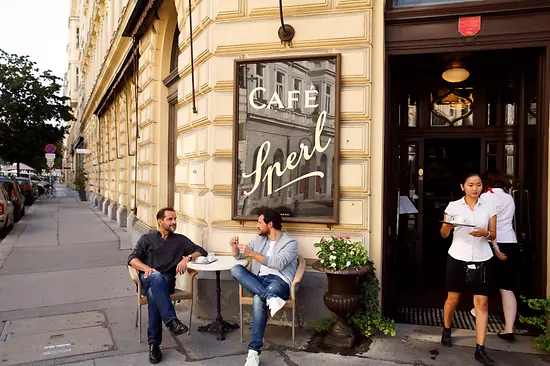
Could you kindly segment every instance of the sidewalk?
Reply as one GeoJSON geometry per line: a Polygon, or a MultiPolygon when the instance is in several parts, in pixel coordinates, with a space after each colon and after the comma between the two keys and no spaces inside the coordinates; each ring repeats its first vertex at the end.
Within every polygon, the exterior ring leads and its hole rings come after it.
{"type": "MultiPolygon", "coordinates": [[[[0,244],[0,365],[53,365],[62,364],[85,365],[148,365],[147,345],[139,342],[135,325],[136,303],[135,288],[128,275],[126,260],[129,253],[130,236],[100,213],[90,208],[89,202],[79,202],[74,191],[58,186],[59,197],[49,202],[42,197],[31,207],[26,215],[0,244]]],[[[456,347],[442,349],[438,343],[439,329],[406,325],[400,325],[397,337],[376,337],[349,355],[328,353],[312,341],[312,332],[302,329],[297,331],[296,346],[292,345],[289,328],[268,325],[266,336],[266,346],[261,358],[261,365],[335,365],[339,364],[360,365],[478,365],[473,358],[474,333],[465,331],[456,333],[456,347]]],[[[197,326],[207,324],[206,320],[194,319],[191,334],[173,337],[166,331],[163,336],[164,359],[161,365],[243,365],[246,355],[246,341],[241,344],[239,330],[228,333],[226,341],[218,342],[214,335],[196,332],[197,326]]],[[[527,338],[523,337],[515,349],[528,353],[507,352],[509,345],[493,336],[488,340],[488,347],[502,349],[490,353],[500,365],[546,365],[550,360],[547,356],[534,354],[527,338]]],[[[183,319],[187,318],[183,304],[177,304],[177,314],[183,319]]],[[[143,332],[146,339],[146,307],[143,311],[143,332]]],[[[245,326],[245,340],[250,338],[250,328],[245,326]]]]}

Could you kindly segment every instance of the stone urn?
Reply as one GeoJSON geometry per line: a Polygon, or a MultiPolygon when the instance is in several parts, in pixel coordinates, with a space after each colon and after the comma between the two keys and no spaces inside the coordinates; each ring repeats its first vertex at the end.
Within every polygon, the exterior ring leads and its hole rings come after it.
{"type": "Polygon", "coordinates": [[[360,296],[357,290],[357,283],[358,277],[374,272],[371,265],[366,265],[353,267],[342,270],[336,270],[323,266],[318,260],[311,266],[316,270],[326,273],[328,282],[328,289],[324,296],[324,301],[325,305],[335,317],[336,321],[328,332],[324,340],[325,344],[341,348],[351,348],[355,341],[355,336],[353,331],[347,323],[347,316],[355,310],[360,304],[360,296]]]}
{"type": "Polygon", "coordinates": [[[78,190],[79,197],[81,201],[85,201],[87,200],[85,188],[84,187],[80,187],[78,190]]]}

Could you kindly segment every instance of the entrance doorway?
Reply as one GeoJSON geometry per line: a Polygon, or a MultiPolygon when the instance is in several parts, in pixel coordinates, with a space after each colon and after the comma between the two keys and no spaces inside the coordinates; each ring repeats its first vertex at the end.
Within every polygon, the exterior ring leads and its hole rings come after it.
{"type": "MultiPolygon", "coordinates": [[[[541,165],[541,155],[536,151],[541,139],[548,138],[540,120],[540,64],[543,53],[540,49],[486,51],[394,56],[389,57],[389,79],[390,101],[387,131],[388,154],[385,161],[388,171],[396,172],[386,182],[386,201],[388,209],[388,235],[386,243],[385,311],[392,315],[398,307],[409,306],[428,308],[442,308],[446,297],[445,286],[446,257],[452,238],[442,239],[439,233],[444,210],[448,203],[463,197],[460,184],[465,173],[481,173],[489,169],[498,169],[514,177],[514,187],[512,191],[516,204],[515,228],[525,253],[526,263],[518,272],[525,285],[521,292],[531,297],[539,295],[546,284],[536,269],[544,267],[545,259],[536,255],[545,246],[539,234],[543,229],[535,217],[541,212],[544,186],[547,177],[536,168],[541,165]],[[470,73],[463,82],[448,82],[441,77],[445,67],[456,61],[470,73]]],[[[490,311],[501,312],[499,297],[489,300],[490,311]]],[[[464,296],[458,309],[471,309],[472,297],[464,296]]]]}

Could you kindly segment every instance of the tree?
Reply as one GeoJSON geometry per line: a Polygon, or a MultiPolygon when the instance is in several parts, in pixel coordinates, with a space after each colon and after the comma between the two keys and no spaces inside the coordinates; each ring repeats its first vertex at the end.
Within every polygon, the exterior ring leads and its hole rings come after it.
{"type": "Polygon", "coordinates": [[[0,49],[0,158],[17,164],[17,171],[19,175],[19,163],[25,162],[38,169],[45,167],[44,147],[49,143],[59,145],[66,132],[65,122],[73,119],[67,100],[68,98],[61,95],[62,80],[54,75],[49,70],[42,72],[36,67],[36,63],[30,60],[28,56],[20,56],[13,54],[9,54],[0,49]]]}

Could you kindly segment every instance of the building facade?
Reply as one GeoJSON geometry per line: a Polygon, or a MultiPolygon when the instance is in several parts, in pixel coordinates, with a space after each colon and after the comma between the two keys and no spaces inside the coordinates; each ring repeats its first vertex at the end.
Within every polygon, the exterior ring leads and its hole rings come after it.
{"type": "MultiPolygon", "coordinates": [[[[539,24],[536,39],[514,34],[514,41],[541,51],[532,58],[542,81],[533,87],[540,128],[548,124],[548,52],[550,33],[540,15],[549,11],[547,1],[476,0],[464,7],[463,1],[289,0],[283,3],[284,22],[293,26],[295,34],[291,41],[281,41],[278,31],[282,21],[277,0],[97,0],[72,0],[70,23],[68,91],[76,118],[67,139],[68,183],[78,172],[87,175],[87,189],[95,203],[100,203],[111,217],[137,233],[156,227],[155,213],[169,204],[178,211],[178,230],[209,251],[228,253],[228,240],[238,233],[244,241],[256,234],[255,221],[235,219],[235,212],[250,216],[260,204],[289,207],[289,212],[316,215],[336,201],[337,223],[289,222],[285,227],[299,242],[299,253],[311,262],[317,257],[314,243],[329,235],[348,235],[364,244],[376,266],[388,312],[396,308],[394,293],[402,290],[394,285],[403,268],[428,276],[421,263],[446,259],[429,256],[439,251],[428,246],[434,229],[426,222],[438,222],[440,202],[429,201],[436,195],[424,185],[424,172],[435,175],[443,164],[434,158],[451,154],[453,146],[472,143],[482,155],[473,157],[472,169],[483,170],[493,165],[504,169],[508,161],[517,176],[527,158],[524,142],[515,141],[509,122],[512,103],[517,113],[517,137],[531,134],[519,127],[529,108],[520,100],[527,90],[511,92],[518,98],[505,104],[509,76],[494,76],[504,83],[500,100],[477,102],[488,81],[465,85],[460,92],[441,82],[441,73],[454,59],[466,60],[473,80],[482,80],[483,58],[476,53],[518,48],[522,45],[506,46],[509,31],[499,26],[499,19],[521,12],[528,23],[539,24]],[[271,140],[267,163],[283,165],[303,144],[311,149],[314,141],[303,137],[314,132],[315,111],[306,109],[302,101],[289,100],[288,91],[316,90],[313,102],[328,113],[320,145],[338,137],[337,154],[315,154],[287,176],[273,175],[271,191],[286,187],[269,195],[266,180],[247,198],[234,191],[238,185],[250,190],[254,182],[242,172],[251,172],[259,150],[247,148],[249,141],[271,140]],[[252,59],[270,59],[339,54],[339,87],[331,81],[337,64],[307,61],[257,64],[244,68],[242,80],[237,80],[236,62],[252,59]],[[273,90],[283,96],[280,103],[293,108],[246,109],[247,92],[261,87],[251,102],[269,104],[273,90]],[[463,35],[459,30],[459,18],[483,13],[481,29],[474,33],[475,24],[463,35]],[[310,178],[290,184],[297,176],[314,170],[321,172],[325,180],[310,178]],[[417,208],[417,213],[398,212],[404,196],[417,208]],[[482,117],[498,126],[493,129],[472,129],[482,117]],[[451,128],[449,135],[439,135],[449,144],[437,145],[430,137],[451,128]],[[235,137],[236,127],[245,119],[246,124],[235,137]],[[500,133],[494,145],[483,146],[500,133]],[[89,153],[76,154],[80,147],[89,153]]],[[[520,209],[533,212],[540,222],[524,224],[537,230],[533,252],[539,255],[536,278],[539,295],[547,292],[547,260],[548,144],[538,140],[545,152],[537,162],[546,169],[535,178],[522,173],[522,180],[546,191],[542,205],[520,209]]],[[[513,80],[528,80],[528,71],[513,80]]],[[[504,57],[492,56],[498,64],[504,57]]],[[[453,193],[441,200],[452,200],[453,193]]]]}

